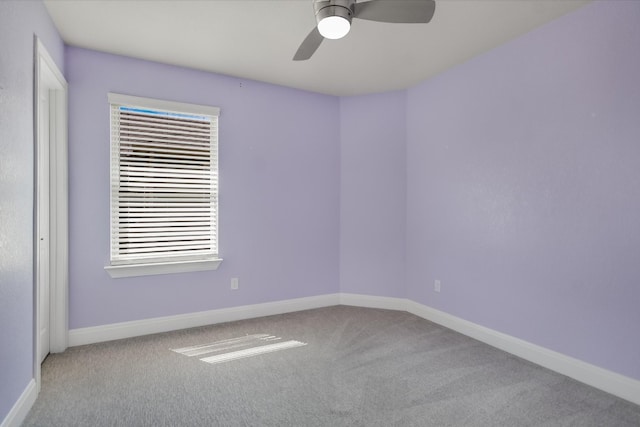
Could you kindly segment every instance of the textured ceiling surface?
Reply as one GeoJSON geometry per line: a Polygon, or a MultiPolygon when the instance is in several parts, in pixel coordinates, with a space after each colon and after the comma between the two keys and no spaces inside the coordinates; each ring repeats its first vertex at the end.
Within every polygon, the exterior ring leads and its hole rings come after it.
{"type": "Polygon", "coordinates": [[[350,33],[341,40],[326,40],[309,61],[293,61],[292,57],[300,44],[315,24],[312,0],[45,0],[45,4],[65,42],[70,45],[176,65],[333,95],[359,95],[407,88],[582,6],[590,0],[436,0],[436,13],[429,24],[393,24],[354,20],[350,33]]]}

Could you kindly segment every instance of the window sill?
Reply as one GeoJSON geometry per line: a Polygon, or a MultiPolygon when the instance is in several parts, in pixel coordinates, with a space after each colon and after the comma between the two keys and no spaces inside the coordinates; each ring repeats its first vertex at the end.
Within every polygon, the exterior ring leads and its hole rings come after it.
{"type": "Polygon", "coordinates": [[[166,274],[190,272],[216,270],[222,261],[222,259],[213,259],[209,260],[186,261],[146,264],[137,264],[117,265],[105,266],[104,268],[112,278],[118,278],[166,274]]]}

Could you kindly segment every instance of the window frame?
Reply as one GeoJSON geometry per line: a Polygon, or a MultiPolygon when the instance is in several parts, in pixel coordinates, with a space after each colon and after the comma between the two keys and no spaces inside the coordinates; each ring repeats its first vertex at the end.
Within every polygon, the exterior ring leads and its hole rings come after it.
{"type": "MultiPolygon", "coordinates": [[[[110,246],[109,265],[104,267],[108,274],[113,278],[212,270],[216,270],[222,261],[219,255],[219,220],[218,216],[219,194],[218,141],[218,121],[220,109],[216,107],[139,97],[114,93],[108,93],[110,133],[110,195],[110,232],[109,236],[110,246]],[[211,189],[215,195],[214,217],[213,222],[215,241],[216,253],[198,256],[188,255],[177,257],[159,257],[150,261],[146,260],[125,259],[113,260],[114,242],[113,217],[115,213],[113,208],[114,200],[114,186],[119,186],[119,181],[114,183],[114,179],[119,179],[119,172],[115,173],[113,163],[115,159],[119,162],[121,153],[120,151],[114,154],[114,118],[111,113],[113,106],[137,109],[148,109],[167,113],[207,116],[215,120],[215,126],[212,130],[211,149],[215,185],[211,189]]],[[[115,138],[120,138],[119,133],[115,138]]]]}

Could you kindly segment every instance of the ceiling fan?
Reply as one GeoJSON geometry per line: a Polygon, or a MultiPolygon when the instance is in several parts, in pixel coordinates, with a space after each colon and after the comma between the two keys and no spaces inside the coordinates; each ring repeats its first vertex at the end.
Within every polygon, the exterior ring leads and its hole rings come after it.
{"type": "Polygon", "coordinates": [[[342,38],[349,32],[352,19],[355,18],[388,23],[429,23],[435,13],[435,0],[371,0],[358,3],[354,0],[313,0],[317,25],[304,40],[298,49],[292,60],[296,61],[307,60],[313,55],[325,38],[334,39],[342,38]]]}

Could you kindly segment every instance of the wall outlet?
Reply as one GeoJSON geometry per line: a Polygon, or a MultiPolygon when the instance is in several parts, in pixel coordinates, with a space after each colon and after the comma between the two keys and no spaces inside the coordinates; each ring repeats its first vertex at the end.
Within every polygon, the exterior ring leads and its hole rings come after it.
{"type": "Polygon", "coordinates": [[[231,289],[234,290],[238,290],[239,286],[239,278],[231,278],[231,289]]]}
{"type": "Polygon", "coordinates": [[[441,290],[441,281],[439,280],[435,280],[434,285],[434,291],[439,293],[441,290]]]}

